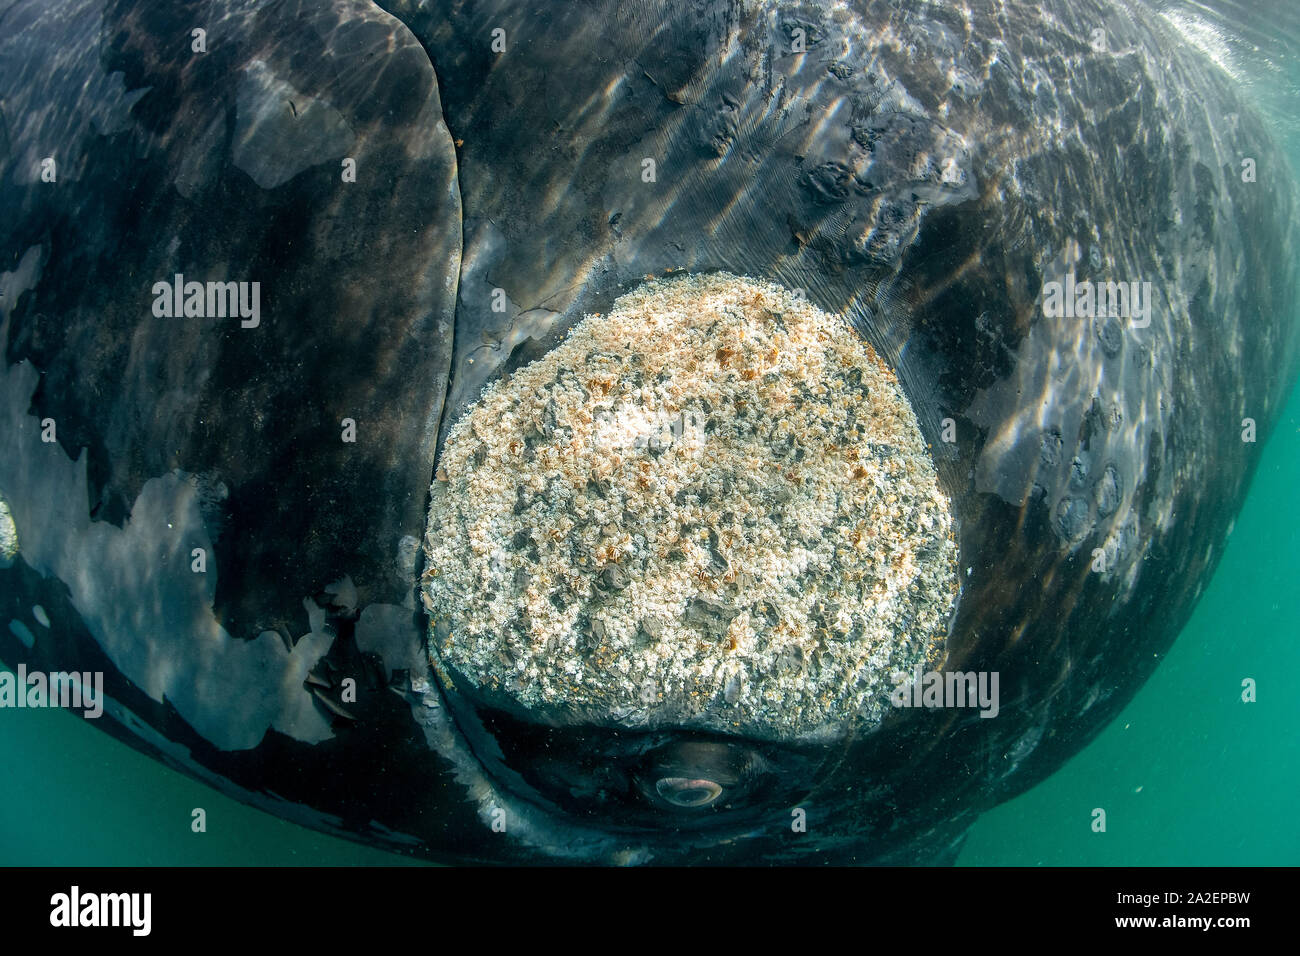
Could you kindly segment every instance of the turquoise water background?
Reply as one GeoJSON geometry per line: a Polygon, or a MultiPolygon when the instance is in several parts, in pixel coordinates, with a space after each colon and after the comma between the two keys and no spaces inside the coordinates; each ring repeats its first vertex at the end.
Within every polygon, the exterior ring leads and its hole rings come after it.
{"type": "MultiPolygon", "coordinates": [[[[1300,634],[1296,621],[1296,582],[1300,556],[1300,389],[1295,389],[1269,442],[1222,561],[1188,625],[1147,684],[1102,734],[1047,781],[984,815],[971,830],[958,865],[1294,865],[1300,862],[1300,817],[1294,812],[1300,784],[1300,634]],[[1249,676],[1257,682],[1257,703],[1241,702],[1241,681],[1249,676]],[[1092,811],[1106,810],[1107,831],[1092,832],[1092,811]]],[[[310,831],[233,801],[139,754],[75,715],[59,711],[7,710],[0,726],[0,865],[214,865],[403,864],[405,858],[310,831]],[[200,806],[207,812],[207,832],[191,833],[191,811],[200,806]]],[[[1260,4],[1243,13],[1229,4],[1219,25],[1220,53],[1275,127],[1289,155],[1300,157],[1300,75],[1294,13],[1279,29],[1274,13],[1300,4],[1287,0],[1273,11],[1260,4]],[[1261,53],[1251,35],[1266,30],[1274,47],[1261,53]]]]}

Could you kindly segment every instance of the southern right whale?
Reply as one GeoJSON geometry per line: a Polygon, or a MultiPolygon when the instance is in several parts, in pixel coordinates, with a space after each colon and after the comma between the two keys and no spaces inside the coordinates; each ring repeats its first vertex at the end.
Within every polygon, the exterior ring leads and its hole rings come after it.
{"type": "MultiPolygon", "coordinates": [[[[974,817],[1048,776],[1119,712],[1176,637],[1211,574],[1296,368],[1294,178],[1266,130],[1229,81],[1147,3],[644,2],[232,3],[195,50],[205,7],[112,0],[9,3],[0,19],[0,323],[1,601],[0,659],[31,671],[104,672],[104,725],[161,759],[271,812],[379,845],[449,860],[637,862],[950,861],[974,817]],[[585,315],[607,315],[650,277],[726,275],[771,283],[844,320],[896,377],[956,528],[956,602],[935,671],[998,675],[997,717],[960,707],[904,707],[816,742],[756,722],[729,733],[721,720],[646,726],[609,711],[573,721],[478,695],[471,680],[442,682],[431,667],[421,552],[441,449],[483,390],[553,352],[585,315]],[[180,275],[205,283],[260,283],[260,320],[153,314],[154,285],[180,275]],[[1045,289],[1137,282],[1144,301],[1113,309],[1049,307],[1045,289]]],[[[706,622],[719,612],[702,603],[684,610],[706,622]]]]}

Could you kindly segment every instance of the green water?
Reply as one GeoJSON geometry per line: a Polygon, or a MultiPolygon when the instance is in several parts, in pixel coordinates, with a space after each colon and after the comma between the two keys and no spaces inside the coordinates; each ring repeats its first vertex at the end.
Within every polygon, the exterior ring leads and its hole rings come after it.
{"type": "Polygon", "coordinates": [[[970,865],[1293,865],[1300,861],[1300,825],[1293,810],[1300,787],[1300,744],[1294,729],[1300,725],[1300,650],[1294,612],[1295,578],[1300,559],[1300,391],[1296,389],[1272,437],[1217,572],[1180,637],[1132,702],[1091,744],[1043,784],[987,813],[973,828],[958,863],[970,865]],[[1256,680],[1257,702],[1242,703],[1242,679],[1256,680]],[[1091,832],[1092,810],[1106,810],[1106,833],[1091,832]]]}

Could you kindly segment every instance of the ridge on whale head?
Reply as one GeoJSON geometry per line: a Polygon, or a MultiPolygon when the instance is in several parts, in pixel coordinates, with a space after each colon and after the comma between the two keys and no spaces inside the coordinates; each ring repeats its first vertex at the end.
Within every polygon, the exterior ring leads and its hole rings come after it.
{"type": "Polygon", "coordinates": [[[1242,420],[1266,435],[1296,370],[1294,195],[1280,155],[1227,80],[1142,3],[978,3],[849,3],[466,4],[229,2],[221,27],[196,36],[193,10],[125,0],[18,1],[0,14],[0,434],[0,660],[31,672],[102,671],[105,726],[157,757],[270,812],[374,844],[445,860],[640,862],[950,861],[976,815],[1043,779],[1092,738],[1134,693],[1180,630],[1216,563],[1257,459],[1242,420]]]}

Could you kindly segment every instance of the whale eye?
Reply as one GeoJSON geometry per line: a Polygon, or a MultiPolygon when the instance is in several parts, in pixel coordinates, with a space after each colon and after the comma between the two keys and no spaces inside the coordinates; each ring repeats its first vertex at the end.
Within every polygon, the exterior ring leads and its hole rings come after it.
{"type": "Polygon", "coordinates": [[[726,738],[681,731],[634,734],[608,728],[543,726],[472,700],[460,692],[452,692],[446,699],[465,738],[484,768],[503,787],[538,806],[598,825],[652,833],[673,834],[683,830],[742,829],[775,807],[796,805],[823,774],[828,754],[822,746],[791,748],[736,737],[726,738]]]}
{"type": "Polygon", "coordinates": [[[663,777],[656,782],[655,789],[660,797],[674,806],[685,808],[693,808],[709,806],[723,794],[723,787],[711,780],[701,778],[663,777]]]}
{"type": "Polygon", "coordinates": [[[673,740],[646,753],[632,775],[644,801],[655,811],[664,812],[712,810],[729,810],[750,805],[766,788],[769,765],[756,751],[741,743],[694,740],[673,740]]]}

